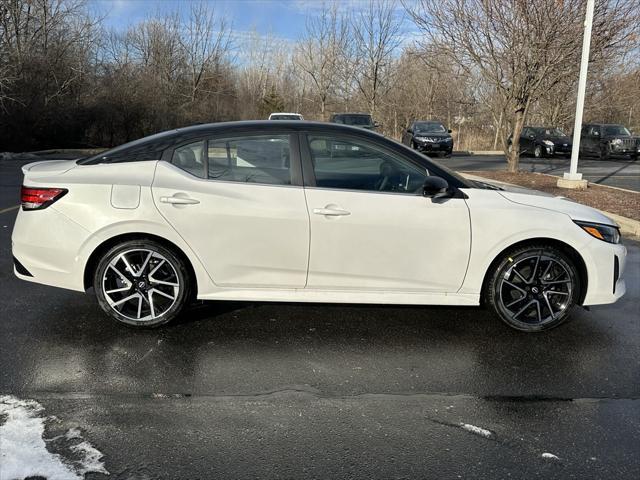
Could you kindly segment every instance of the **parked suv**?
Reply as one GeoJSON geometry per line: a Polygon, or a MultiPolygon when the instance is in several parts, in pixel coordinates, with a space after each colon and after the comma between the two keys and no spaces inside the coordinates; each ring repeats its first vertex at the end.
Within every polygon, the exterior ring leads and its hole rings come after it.
{"type": "Polygon", "coordinates": [[[421,152],[433,152],[442,155],[451,155],[453,148],[453,139],[451,135],[451,130],[447,129],[443,124],[437,121],[414,121],[406,130],[403,134],[402,143],[412,148],[421,152]]]}
{"type": "Polygon", "coordinates": [[[371,130],[375,130],[379,125],[378,123],[373,121],[371,114],[359,113],[340,113],[338,114],[333,114],[330,118],[330,123],[335,123],[353,126],[363,128],[371,130]]]}
{"type": "Polygon", "coordinates": [[[629,157],[637,159],[640,151],[640,137],[632,136],[629,130],[622,125],[616,124],[584,124],[581,131],[580,154],[588,156],[595,156],[602,160],[607,160],[612,157],[629,157]]]}
{"type": "MultiPolygon", "coordinates": [[[[521,154],[528,154],[538,158],[549,156],[561,155],[567,157],[571,157],[572,145],[572,141],[563,131],[558,128],[552,127],[537,127],[525,126],[521,132],[519,148],[521,154]]],[[[511,135],[508,140],[508,148],[511,149],[512,143],[511,135]]]]}

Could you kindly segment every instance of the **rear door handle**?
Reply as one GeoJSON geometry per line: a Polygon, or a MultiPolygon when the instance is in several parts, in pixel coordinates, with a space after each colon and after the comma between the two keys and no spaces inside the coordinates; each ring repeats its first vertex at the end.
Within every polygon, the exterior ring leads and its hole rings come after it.
{"type": "Polygon", "coordinates": [[[163,196],[165,197],[160,197],[160,202],[164,203],[181,205],[200,204],[199,200],[187,197],[183,197],[173,196],[169,197],[163,196]]]}
{"type": "Polygon", "coordinates": [[[322,208],[314,208],[313,211],[314,214],[328,216],[345,216],[350,215],[350,212],[339,208],[326,206],[328,207],[322,208]]]}

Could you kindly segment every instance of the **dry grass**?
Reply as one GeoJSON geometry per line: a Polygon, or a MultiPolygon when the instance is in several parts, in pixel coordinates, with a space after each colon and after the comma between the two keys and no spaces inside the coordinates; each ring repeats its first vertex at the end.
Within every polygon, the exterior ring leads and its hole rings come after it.
{"type": "Polygon", "coordinates": [[[583,191],[558,188],[556,184],[558,177],[544,174],[524,172],[512,173],[504,171],[472,171],[466,173],[498,181],[546,192],[554,195],[567,197],[577,202],[605,211],[640,221],[640,193],[608,187],[590,183],[588,189],[583,191]]]}

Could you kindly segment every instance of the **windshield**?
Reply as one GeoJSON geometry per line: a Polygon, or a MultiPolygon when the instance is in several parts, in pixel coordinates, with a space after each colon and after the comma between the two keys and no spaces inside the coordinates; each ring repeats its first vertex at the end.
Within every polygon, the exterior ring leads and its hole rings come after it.
{"type": "Polygon", "coordinates": [[[415,133],[446,133],[447,131],[445,127],[440,123],[416,123],[414,126],[415,133]]]}
{"type": "Polygon", "coordinates": [[[270,119],[273,120],[301,120],[300,116],[298,115],[283,115],[277,114],[279,115],[271,115],[270,119]]]}
{"type": "Polygon", "coordinates": [[[609,136],[630,136],[630,133],[624,126],[620,125],[608,125],[604,127],[604,135],[609,136]]]}
{"type": "Polygon", "coordinates": [[[340,115],[335,117],[336,123],[342,123],[348,125],[372,125],[371,116],[367,115],[340,115]]]}

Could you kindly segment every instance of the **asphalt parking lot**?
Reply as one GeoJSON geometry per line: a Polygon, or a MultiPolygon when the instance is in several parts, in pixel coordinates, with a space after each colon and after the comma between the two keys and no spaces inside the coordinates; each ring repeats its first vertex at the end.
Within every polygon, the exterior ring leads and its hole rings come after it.
{"type": "MultiPolygon", "coordinates": [[[[640,161],[625,159],[614,159],[603,161],[591,158],[580,158],[578,171],[583,174],[583,178],[594,183],[637,191],[640,191],[640,161]]],[[[471,155],[461,156],[455,155],[449,158],[435,158],[440,162],[455,170],[464,171],[501,170],[505,168],[506,162],[504,155],[471,155]]],[[[523,156],[520,160],[520,170],[562,176],[564,172],[569,171],[570,160],[563,158],[546,158],[538,159],[523,156]]]]}
{"type": "MultiPolygon", "coordinates": [[[[101,313],[93,296],[18,281],[12,274],[10,239],[21,178],[17,161],[0,163],[0,394],[39,401],[49,417],[45,437],[54,438],[75,428],[101,453],[110,477],[92,472],[87,478],[151,479],[278,478],[598,478],[639,479],[640,471],[640,243],[626,239],[629,255],[626,276],[628,293],[618,304],[575,310],[572,321],[547,333],[528,335],[509,329],[484,309],[472,308],[291,304],[210,303],[194,307],[177,322],[157,330],[133,331],[110,321],[101,313]]],[[[47,446],[65,457],[74,454],[56,439],[47,446]]]]}

